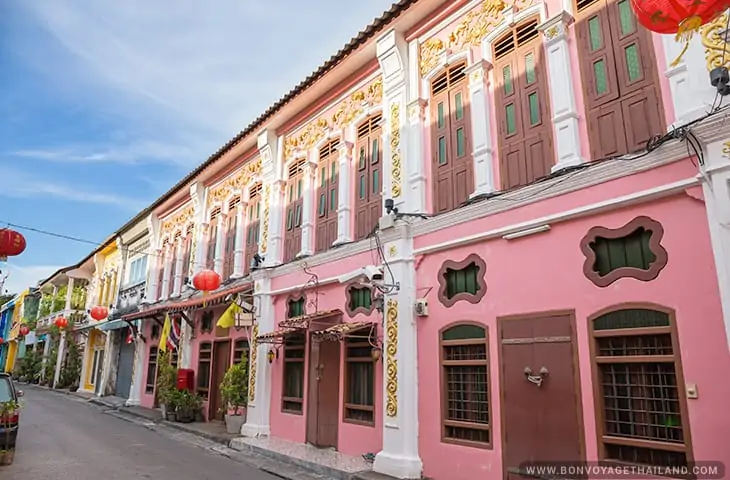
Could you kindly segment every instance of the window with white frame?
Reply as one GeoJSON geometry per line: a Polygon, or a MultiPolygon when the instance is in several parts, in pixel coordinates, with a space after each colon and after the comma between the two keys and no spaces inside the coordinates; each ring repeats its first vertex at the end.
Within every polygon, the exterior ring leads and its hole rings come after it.
{"type": "Polygon", "coordinates": [[[128,280],[127,285],[135,285],[141,283],[146,280],[147,258],[146,254],[136,258],[130,263],[128,280]]]}

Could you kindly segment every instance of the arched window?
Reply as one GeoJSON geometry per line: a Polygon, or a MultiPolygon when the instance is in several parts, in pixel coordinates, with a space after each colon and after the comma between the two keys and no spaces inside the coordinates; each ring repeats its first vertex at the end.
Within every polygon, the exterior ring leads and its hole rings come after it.
{"type": "Polygon", "coordinates": [[[226,241],[225,239],[223,266],[223,280],[230,278],[234,270],[235,258],[235,239],[238,226],[238,220],[237,209],[241,201],[240,197],[235,197],[229,202],[229,206],[227,220],[226,241]]]}
{"type": "Polygon", "coordinates": [[[305,159],[301,159],[296,161],[289,166],[286,189],[286,203],[284,251],[284,262],[288,262],[294,259],[301,250],[301,232],[302,216],[303,190],[303,180],[305,159]]]}
{"type": "Polygon", "coordinates": [[[605,313],[593,319],[591,323],[594,382],[598,407],[596,423],[599,430],[599,453],[601,459],[656,466],[685,466],[690,459],[686,406],[679,349],[671,315],[666,312],[651,308],[624,308],[605,313]]]}
{"type": "Polygon", "coordinates": [[[491,436],[488,347],[488,339],[486,327],[473,323],[459,323],[442,330],[440,341],[442,412],[442,438],[444,442],[483,447],[491,446],[491,436]]]}
{"type": "Polygon", "coordinates": [[[219,234],[218,229],[218,218],[221,214],[221,208],[217,207],[211,212],[208,230],[208,237],[206,261],[206,269],[214,269],[217,239],[219,234]]]}
{"type": "Polygon", "coordinates": [[[261,211],[262,185],[259,183],[250,188],[247,210],[246,241],[245,248],[245,256],[244,269],[247,274],[249,272],[251,263],[254,255],[258,252],[259,232],[259,228],[261,211]]]}
{"type": "Polygon", "coordinates": [[[461,63],[450,67],[431,82],[431,117],[432,171],[434,212],[439,213],[453,210],[466,201],[474,190],[469,98],[465,70],[467,64],[461,63]]]}
{"type": "Polygon", "coordinates": [[[643,149],[652,136],[665,133],[664,114],[661,99],[656,60],[651,33],[638,24],[632,11],[629,0],[576,0],[576,25],[578,56],[580,63],[591,155],[594,160],[628,153],[643,149]]]}
{"type": "Polygon", "coordinates": [[[382,211],[382,130],[381,124],[382,116],[378,114],[373,116],[358,126],[356,148],[357,161],[356,200],[355,239],[359,240],[365,238],[370,234],[380,218],[382,211]]]}
{"type": "Polygon", "coordinates": [[[337,239],[338,177],[338,147],[340,143],[339,139],[335,139],[324,146],[319,151],[318,181],[317,198],[316,247],[317,252],[327,251],[337,239]]]}
{"type": "Polygon", "coordinates": [[[554,163],[554,153],[552,143],[552,124],[549,105],[548,92],[547,73],[542,44],[537,26],[539,20],[531,19],[520,24],[494,43],[495,99],[499,129],[499,155],[501,184],[502,190],[528,184],[549,174],[554,163]]]}

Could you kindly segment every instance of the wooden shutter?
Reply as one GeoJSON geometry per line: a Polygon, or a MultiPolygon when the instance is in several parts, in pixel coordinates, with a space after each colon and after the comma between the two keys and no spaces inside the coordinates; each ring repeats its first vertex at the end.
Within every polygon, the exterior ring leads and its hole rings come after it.
{"type": "Polygon", "coordinates": [[[245,252],[244,271],[249,272],[252,259],[254,255],[258,252],[259,232],[261,204],[262,186],[260,183],[251,188],[247,210],[247,222],[246,231],[245,252]]]}
{"type": "Polygon", "coordinates": [[[301,231],[303,200],[303,175],[305,160],[301,159],[289,166],[287,186],[287,201],[285,221],[284,262],[292,261],[301,250],[301,231]]]}
{"type": "Polygon", "coordinates": [[[316,253],[328,250],[337,238],[338,176],[338,147],[340,143],[339,139],[335,139],[321,148],[319,152],[319,162],[317,178],[316,215],[316,228],[315,241],[316,253]]]}
{"type": "Polygon", "coordinates": [[[382,210],[382,130],[381,126],[382,116],[378,113],[359,125],[356,146],[356,200],[355,205],[356,217],[355,221],[356,229],[356,241],[368,236],[379,220],[382,210]]]}
{"type": "Polygon", "coordinates": [[[207,251],[206,264],[206,268],[213,269],[215,262],[215,253],[218,235],[218,218],[221,214],[221,209],[216,207],[211,214],[210,218],[207,251]]]}

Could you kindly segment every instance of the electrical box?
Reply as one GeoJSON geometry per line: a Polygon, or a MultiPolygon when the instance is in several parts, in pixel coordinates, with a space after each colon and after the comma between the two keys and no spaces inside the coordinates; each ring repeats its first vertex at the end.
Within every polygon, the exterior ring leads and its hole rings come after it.
{"type": "Polygon", "coordinates": [[[416,316],[420,317],[424,317],[428,316],[428,301],[424,298],[420,298],[422,299],[417,299],[415,303],[415,310],[416,316]]]}
{"type": "Polygon", "coordinates": [[[178,369],[177,376],[177,390],[187,390],[192,392],[195,389],[194,378],[195,373],[193,369],[178,369]]]}

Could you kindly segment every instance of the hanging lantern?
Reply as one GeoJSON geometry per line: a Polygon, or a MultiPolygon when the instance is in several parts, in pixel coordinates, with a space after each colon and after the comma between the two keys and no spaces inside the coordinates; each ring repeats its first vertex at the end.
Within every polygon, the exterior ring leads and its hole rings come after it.
{"type": "Polygon", "coordinates": [[[0,337],[0,345],[4,343],[4,338],[0,337]]]}
{"type": "Polygon", "coordinates": [[[675,38],[676,42],[683,42],[684,46],[678,57],[670,65],[675,67],[686,52],[693,34],[699,30],[701,26],[710,22],[727,9],[730,5],[730,1],[726,0],[701,2],[693,0],[631,0],[631,5],[639,23],[650,31],[662,34],[676,34],[675,38]]]}
{"type": "Polygon", "coordinates": [[[28,327],[26,325],[22,325],[19,330],[19,334],[22,336],[26,336],[30,331],[28,327]]]}
{"type": "Polygon", "coordinates": [[[219,274],[213,270],[205,269],[196,274],[193,279],[193,286],[198,290],[202,291],[204,296],[211,291],[217,290],[221,284],[221,278],[219,274]]]}
{"type": "Polygon", "coordinates": [[[26,247],[26,241],[23,235],[18,232],[8,228],[2,228],[0,231],[0,261],[5,261],[10,256],[17,256],[24,252],[26,247]]]}
{"type": "Polygon", "coordinates": [[[90,314],[93,319],[97,321],[100,321],[108,317],[108,310],[106,307],[102,306],[96,306],[91,309],[90,314]]]}
{"type": "Polygon", "coordinates": [[[61,316],[61,317],[56,318],[55,322],[54,322],[57,327],[61,329],[62,329],[68,326],[68,321],[65,317],[61,316]]]}

